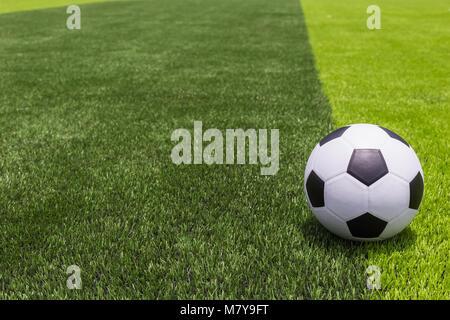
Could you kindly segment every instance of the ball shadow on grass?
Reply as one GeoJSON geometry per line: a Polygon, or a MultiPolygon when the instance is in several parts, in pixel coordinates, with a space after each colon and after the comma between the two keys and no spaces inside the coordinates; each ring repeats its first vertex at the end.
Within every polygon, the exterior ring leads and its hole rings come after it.
{"type": "Polygon", "coordinates": [[[324,248],[328,248],[338,246],[342,246],[348,248],[356,248],[354,247],[362,248],[366,246],[375,249],[378,253],[386,254],[407,249],[413,245],[416,241],[417,236],[415,231],[408,226],[406,229],[393,237],[382,241],[369,241],[365,242],[361,241],[353,241],[341,238],[327,230],[326,228],[322,226],[311,213],[305,220],[303,224],[299,226],[306,239],[311,239],[313,243],[320,244],[324,248]]]}
{"type": "Polygon", "coordinates": [[[327,230],[324,226],[322,226],[318,220],[310,213],[303,223],[299,226],[300,232],[304,235],[306,239],[310,239],[310,241],[315,243],[315,245],[319,245],[321,249],[327,249],[336,250],[336,247],[340,248],[344,250],[349,249],[356,253],[354,249],[363,247],[363,242],[351,241],[341,238],[327,230]]]}
{"type": "Polygon", "coordinates": [[[408,226],[408,227],[398,234],[388,239],[382,241],[374,242],[369,243],[368,248],[377,251],[377,253],[386,254],[390,254],[394,252],[397,252],[405,250],[409,248],[415,244],[417,236],[415,231],[408,226]]]}

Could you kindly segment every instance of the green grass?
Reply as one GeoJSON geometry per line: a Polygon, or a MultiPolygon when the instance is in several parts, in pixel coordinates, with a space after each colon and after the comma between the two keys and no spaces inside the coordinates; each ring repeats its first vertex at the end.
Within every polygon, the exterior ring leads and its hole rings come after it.
{"type": "MultiPolygon", "coordinates": [[[[0,298],[144,298],[148,299],[185,298],[360,298],[364,292],[366,252],[363,245],[340,240],[322,229],[307,207],[302,187],[305,162],[315,143],[333,127],[329,105],[321,89],[299,2],[294,0],[170,1],[144,1],[82,5],[82,31],[68,31],[65,27],[66,14],[61,8],[0,15],[0,239],[0,298]],[[259,166],[244,165],[176,166],[170,160],[172,130],[182,127],[192,129],[194,120],[202,120],[204,128],[280,128],[280,171],[274,176],[266,177],[259,175],[259,166]],[[84,289],[72,292],[66,288],[66,268],[73,264],[80,266],[84,289]]],[[[424,207],[430,206],[430,192],[424,207]]]]}
{"type": "MultiPolygon", "coordinates": [[[[303,0],[308,31],[298,1],[148,1],[82,4],[82,31],[65,30],[66,12],[61,8],[0,14],[0,218],[0,298],[160,298],[351,298],[386,299],[449,298],[449,240],[448,163],[449,81],[448,77],[449,9],[446,1],[378,1],[382,14],[382,30],[370,31],[365,27],[367,1],[350,0],[345,2],[303,0]],[[306,205],[301,184],[305,162],[315,142],[334,127],[357,122],[379,123],[399,133],[413,146],[424,166],[426,189],[420,213],[403,233],[388,241],[363,245],[343,241],[329,234],[315,220],[306,205]],[[192,129],[194,120],[202,120],[204,128],[280,128],[280,172],[271,178],[259,175],[259,166],[175,166],[170,159],[172,130],[181,127],[192,129]],[[370,294],[364,290],[366,265],[381,266],[383,291],[370,294]],[[73,291],[66,289],[66,268],[74,263],[82,269],[83,290],[73,291]],[[316,61],[308,42],[309,31],[316,61]]],[[[0,13],[72,4],[64,1],[1,1],[0,13]]]]}
{"type": "Polygon", "coordinates": [[[56,7],[67,6],[75,4],[78,5],[86,3],[98,2],[109,1],[115,1],[113,0],[75,0],[77,1],[71,0],[1,0],[0,5],[0,13],[6,13],[18,11],[29,10],[34,10],[38,9],[56,7]]]}
{"type": "Polygon", "coordinates": [[[448,144],[450,115],[448,50],[450,45],[450,8],[447,0],[429,0],[363,1],[349,0],[344,3],[330,0],[321,1],[302,0],[313,50],[316,57],[321,80],[333,111],[333,118],[337,127],[351,123],[366,122],[380,124],[397,132],[411,144],[421,160],[425,177],[425,196],[419,213],[405,232],[389,241],[367,245],[369,256],[366,265],[377,265],[381,268],[383,291],[369,295],[365,298],[400,299],[450,299],[449,254],[450,250],[449,179],[448,144]],[[381,9],[381,30],[367,30],[366,25],[366,7],[376,3],[381,9]]]}

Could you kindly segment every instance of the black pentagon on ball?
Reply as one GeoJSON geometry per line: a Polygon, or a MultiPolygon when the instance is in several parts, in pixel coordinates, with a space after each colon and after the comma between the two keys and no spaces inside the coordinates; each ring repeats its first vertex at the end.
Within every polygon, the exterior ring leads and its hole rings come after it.
{"type": "Polygon", "coordinates": [[[313,170],[308,177],[307,179],[306,186],[307,193],[312,206],[315,207],[323,207],[324,205],[324,182],[313,170]]]}
{"type": "Polygon", "coordinates": [[[376,149],[355,149],[351,157],[350,161],[348,165],[347,172],[361,182],[368,186],[372,184],[388,173],[388,169],[386,163],[380,150],[376,149]]]}
{"type": "Polygon", "coordinates": [[[380,126],[379,127],[387,133],[390,137],[399,141],[403,143],[407,146],[409,147],[409,145],[404,139],[394,132],[390,130],[380,126]]]}
{"type": "Polygon", "coordinates": [[[410,183],[410,197],[409,208],[414,209],[418,209],[422,200],[424,189],[424,182],[421,174],[420,171],[410,183]]]}
{"type": "Polygon", "coordinates": [[[379,237],[384,230],[387,224],[387,222],[374,216],[369,213],[366,213],[362,215],[355,218],[346,222],[352,236],[360,238],[374,238],[379,237]]]}
{"type": "Polygon", "coordinates": [[[343,135],[343,133],[350,127],[348,126],[344,126],[332,132],[323,138],[319,143],[320,146],[324,145],[326,143],[343,135]]]}

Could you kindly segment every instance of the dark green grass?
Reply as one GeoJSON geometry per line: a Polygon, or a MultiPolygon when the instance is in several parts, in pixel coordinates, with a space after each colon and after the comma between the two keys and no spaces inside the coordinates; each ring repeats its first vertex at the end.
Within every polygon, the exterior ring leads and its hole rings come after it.
{"type": "Polygon", "coordinates": [[[359,245],[343,241],[329,234],[317,223],[307,207],[302,187],[305,162],[315,143],[332,128],[328,101],[321,91],[299,3],[295,0],[269,1],[183,1],[179,0],[82,5],[82,31],[65,30],[65,8],[0,15],[0,233],[0,298],[300,298],[359,298],[365,285],[364,254],[359,245]],[[202,120],[204,128],[276,128],[280,130],[280,172],[271,178],[259,175],[259,166],[249,165],[177,166],[171,163],[170,153],[174,143],[170,141],[172,130],[182,127],[192,130],[194,120],[202,120]],[[79,292],[66,289],[66,268],[73,264],[80,266],[83,287],[79,292]]]}

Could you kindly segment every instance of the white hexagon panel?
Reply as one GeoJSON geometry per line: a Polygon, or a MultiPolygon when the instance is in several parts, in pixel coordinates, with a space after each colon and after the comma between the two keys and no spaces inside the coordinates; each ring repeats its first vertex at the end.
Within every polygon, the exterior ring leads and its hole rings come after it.
{"type": "Polygon", "coordinates": [[[417,213],[417,210],[407,208],[402,214],[398,216],[394,219],[389,222],[382,233],[380,234],[380,238],[382,239],[386,239],[390,238],[394,236],[406,228],[410,223],[417,213]]]}
{"type": "Polygon", "coordinates": [[[352,219],[368,211],[368,188],[357,180],[348,174],[345,173],[325,182],[324,197],[325,206],[339,217],[345,221],[352,219]]]}
{"type": "Polygon", "coordinates": [[[419,161],[413,149],[408,145],[406,145],[400,141],[395,139],[389,139],[380,149],[386,162],[389,172],[390,172],[402,178],[406,181],[411,181],[416,176],[418,172],[423,172],[419,161]]]}
{"type": "Polygon", "coordinates": [[[369,187],[368,195],[369,197],[369,212],[375,216],[386,221],[389,221],[401,215],[409,206],[410,192],[409,184],[401,178],[389,173],[369,187]]]}
{"type": "Polygon", "coordinates": [[[352,148],[347,142],[342,139],[335,139],[323,145],[317,150],[317,154],[314,159],[313,168],[324,181],[326,181],[338,175],[346,172],[348,164],[353,152],[352,148]],[[333,158],[329,159],[331,155],[333,158]]]}
{"type": "Polygon", "coordinates": [[[369,124],[353,124],[343,133],[342,137],[346,140],[356,149],[379,149],[389,138],[388,134],[384,130],[378,126],[369,124]]]}
{"type": "Polygon", "coordinates": [[[335,215],[328,209],[325,207],[321,207],[319,208],[314,208],[313,210],[316,217],[323,226],[331,232],[339,236],[351,240],[352,236],[345,221],[344,221],[335,215]]]}

